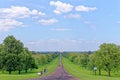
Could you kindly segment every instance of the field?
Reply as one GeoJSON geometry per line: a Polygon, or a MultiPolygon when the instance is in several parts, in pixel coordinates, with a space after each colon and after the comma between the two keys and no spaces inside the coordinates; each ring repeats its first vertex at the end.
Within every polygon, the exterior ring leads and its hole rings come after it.
{"type": "Polygon", "coordinates": [[[27,71],[29,72],[27,73],[22,72],[19,76],[18,72],[11,72],[13,73],[9,75],[8,72],[3,72],[5,73],[0,72],[0,80],[24,80],[32,78],[40,78],[40,75],[39,77],[37,73],[41,70],[46,66],[47,66],[47,71],[48,69],[47,75],[54,71],[58,65],[59,60],[58,56],[57,58],[48,64],[45,65],[40,67],[39,69],[35,69],[31,71],[27,71]]]}
{"type": "Polygon", "coordinates": [[[66,58],[63,57],[63,65],[66,71],[67,71],[75,77],[80,79],[81,80],[120,80],[120,74],[116,73],[113,72],[111,75],[111,77],[107,77],[107,72],[102,72],[102,75],[101,76],[97,75],[96,74],[95,76],[93,72],[80,67],[80,66],[75,64],[71,62],[66,58]]]}

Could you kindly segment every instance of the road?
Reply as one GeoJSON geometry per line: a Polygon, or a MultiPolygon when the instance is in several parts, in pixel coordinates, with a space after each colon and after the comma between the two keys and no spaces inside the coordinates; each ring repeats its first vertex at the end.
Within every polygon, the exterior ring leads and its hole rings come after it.
{"type": "MultiPolygon", "coordinates": [[[[60,56],[60,62],[59,62],[58,68],[51,74],[47,76],[42,78],[39,78],[39,79],[32,79],[32,80],[79,80],[71,76],[69,73],[65,71],[63,65],[62,65],[62,60],[60,56]]],[[[61,56],[61,55],[60,55],[61,56]]]]}

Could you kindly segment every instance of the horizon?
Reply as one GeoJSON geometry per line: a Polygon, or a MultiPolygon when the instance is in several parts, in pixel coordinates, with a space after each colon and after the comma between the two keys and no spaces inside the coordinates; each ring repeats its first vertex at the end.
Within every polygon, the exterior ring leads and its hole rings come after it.
{"type": "Polygon", "coordinates": [[[120,45],[120,36],[119,38],[120,30],[120,14],[120,4],[119,6],[120,0],[115,0],[117,1],[111,0],[96,0],[98,1],[92,0],[43,0],[39,0],[35,1],[29,0],[1,0],[0,3],[0,44],[2,43],[5,38],[9,35],[13,35],[17,40],[19,40],[24,43],[24,46],[28,48],[31,51],[95,51],[99,49],[100,44],[105,43],[113,43],[119,45],[120,45]]]}

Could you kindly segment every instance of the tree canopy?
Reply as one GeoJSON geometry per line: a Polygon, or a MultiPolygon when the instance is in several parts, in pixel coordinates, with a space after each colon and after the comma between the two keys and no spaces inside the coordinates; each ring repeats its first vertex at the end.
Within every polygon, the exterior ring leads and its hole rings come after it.
{"type": "Polygon", "coordinates": [[[4,39],[3,44],[0,44],[0,56],[1,54],[0,59],[0,68],[1,70],[5,70],[9,72],[10,75],[12,71],[14,71],[18,70],[19,72],[20,75],[21,70],[25,70],[27,72],[28,69],[31,68],[35,68],[30,66],[36,65],[35,64],[35,62],[33,57],[32,56],[30,51],[24,47],[23,43],[19,40],[16,40],[14,36],[9,36],[4,39]]]}

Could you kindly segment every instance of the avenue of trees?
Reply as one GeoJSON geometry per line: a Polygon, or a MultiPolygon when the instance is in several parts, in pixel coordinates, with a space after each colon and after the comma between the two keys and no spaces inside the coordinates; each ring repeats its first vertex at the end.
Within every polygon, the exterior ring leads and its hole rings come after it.
{"type": "Polygon", "coordinates": [[[21,74],[21,71],[25,71],[27,74],[28,70],[37,69],[39,65],[41,65],[49,63],[51,61],[53,61],[51,60],[57,56],[58,55],[52,54],[40,55],[42,56],[37,58],[33,56],[33,54],[36,55],[30,51],[26,48],[25,48],[23,44],[20,40],[16,40],[14,36],[9,36],[5,38],[2,44],[0,44],[0,71],[5,72],[3,71],[8,71],[10,75],[12,72],[13,71],[18,71],[18,74],[21,74]]]}
{"type": "Polygon", "coordinates": [[[49,63],[50,62],[58,56],[58,54],[52,53],[47,54],[46,52],[46,54],[36,53],[34,54],[33,55],[34,59],[35,58],[36,63],[38,66],[42,66],[49,63]]]}
{"type": "Polygon", "coordinates": [[[119,71],[120,69],[120,46],[116,45],[117,44],[108,43],[104,43],[100,45],[99,50],[96,51],[92,54],[85,54],[81,53],[83,54],[80,54],[76,53],[78,54],[72,53],[63,55],[66,57],[71,61],[77,64],[86,69],[90,69],[92,70],[96,67],[99,74],[100,75],[101,75],[101,71],[103,70],[107,71],[109,78],[111,75],[111,71],[119,71]]]}

